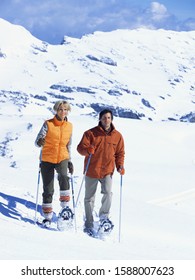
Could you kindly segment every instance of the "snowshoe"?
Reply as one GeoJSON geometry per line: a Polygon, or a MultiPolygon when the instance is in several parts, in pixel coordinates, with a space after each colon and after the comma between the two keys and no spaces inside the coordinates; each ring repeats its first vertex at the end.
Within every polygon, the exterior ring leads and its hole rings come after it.
{"type": "Polygon", "coordinates": [[[58,230],[63,231],[66,229],[70,229],[68,228],[72,227],[72,222],[74,215],[71,209],[67,206],[61,210],[58,216],[57,222],[57,226],[58,230]]]}
{"type": "Polygon", "coordinates": [[[50,228],[51,226],[51,220],[48,219],[44,219],[42,222],[42,226],[45,228],[50,228]]]}
{"type": "Polygon", "coordinates": [[[98,232],[102,234],[110,234],[114,226],[112,222],[107,218],[106,219],[100,220],[100,222],[98,232]]]}
{"type": "Polygon", "coordinates": [[[84,234],[85,233],[89,236],[94,238],[98,238],[99,237],[98,234],[93,228],[89,228],[85,227],[83,230],[84,234]]]}

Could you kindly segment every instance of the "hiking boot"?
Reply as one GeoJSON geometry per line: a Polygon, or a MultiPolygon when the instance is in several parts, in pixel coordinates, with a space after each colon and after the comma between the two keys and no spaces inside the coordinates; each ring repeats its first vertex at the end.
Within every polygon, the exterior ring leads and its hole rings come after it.
{"type": "Polygon", "coordinates": [[[92,228],[85,227],[83,230],[83,232],[87,234],[92,237],[96,237],[96,233],[94,229],[92,228]]]}

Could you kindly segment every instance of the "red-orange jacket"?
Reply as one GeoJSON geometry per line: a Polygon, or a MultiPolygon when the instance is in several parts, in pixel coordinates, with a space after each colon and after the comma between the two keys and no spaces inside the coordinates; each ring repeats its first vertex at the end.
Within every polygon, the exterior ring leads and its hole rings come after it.
{"type": "Polygon", "coordinates": [[[84,133],[82,138],[80,142],[77,147],[77,151],[82,155],[85,156],[84,165],[84,172],[85,172],[89,156],[87,150],[92,144],[95,148],[95,153],[91,156],[90,163],[87,170],[86,175],[93,178],[103,178],[109,174],[113,174],[115,166],[117,168],[124,165],[124,157],[125,153],[124,148],[124,141],[121,133],[116,130],[113,124],[111,124],[111,131],[108,133],[103,129],[100,124],[95,127],[90,129],[84,133]]]}

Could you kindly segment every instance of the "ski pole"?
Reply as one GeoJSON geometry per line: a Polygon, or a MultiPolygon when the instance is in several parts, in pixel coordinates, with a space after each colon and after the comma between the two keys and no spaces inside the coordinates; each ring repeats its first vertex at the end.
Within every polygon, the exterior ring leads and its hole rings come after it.
{"type": "Polygon", "coordinates": [[[122,206],[122,176],[121,174],[120,183],[120,196],[119,211],[119,237],[118,235],[119,242],[120,244],[121,234],[121,220],[122,206]]]}
{"type": "Polygon", "coordinates": [[[76,208],[79,200],[79,199],[82,187],[82,186],[84,182],[85,176],[87,172],[90,162],[92,155],[93,154],[90,154],[88,159],[85,171],[83,177],[79,191],[76,202],[75,206],[76,208]]]}
{"type": "Polygon", "coordinates": [[[42,148],[40,152],[39,163],[38,177],[37,186],[36,201],[35,214],[34,223],[36,223],[37,219],[38,204],[39,187],[40,183],[41,166],[42,154],[42,148]]]}
{"type": "Polygon", "coordinates": [[[73,204],[74,214],[74,218],[75,228],[75,232],[77,232],[77,227],[76,218],[75,205],[74,190],[73,182],[73,178],[72,173],[70,179],[71,179],[71,183],[72,197],[73,204]]]}
{"type": "Polygon", "coordinates": [[[38,205],[38,200],[39,190],[40,180],[41,166],[41,161],[39,164],[38,178],[37,187],[36,200],[35,215],[34,221],[36,224],[37,219],[37,215],[38,205]]]}

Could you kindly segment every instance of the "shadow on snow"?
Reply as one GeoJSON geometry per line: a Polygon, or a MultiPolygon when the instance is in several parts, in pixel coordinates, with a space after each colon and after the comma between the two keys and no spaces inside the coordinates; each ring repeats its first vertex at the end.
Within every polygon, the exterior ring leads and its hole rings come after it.
{"type": "MultiPolygon", "coordinates": [[[[13,196],[5,194],[1,192],[0,193],[0,197],[1,197],[5,200],[7,200],[7,203],[0,202],[0,212],[6,217],[14,219],[19,220],[33,224],[34,222],[35,221],[29,218],[21,216],[23,215],[17,209],[17,205],[18,203],[25,206],[27,209],[34,210],[34,212],[36,208],[36,204],[30,201],[13,196]]],[[[37,210],[41,215],[41,205],[38,205],[37,210]]]]}

